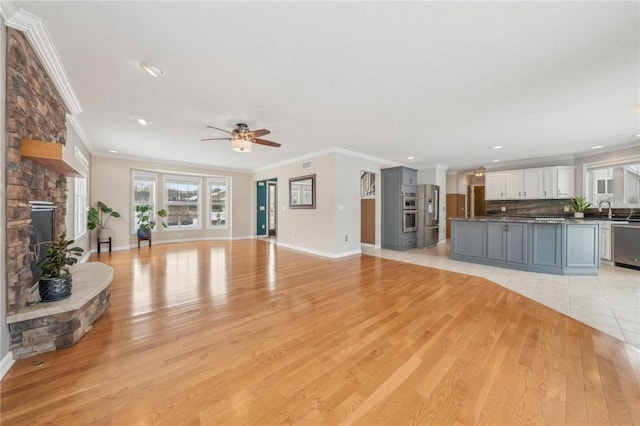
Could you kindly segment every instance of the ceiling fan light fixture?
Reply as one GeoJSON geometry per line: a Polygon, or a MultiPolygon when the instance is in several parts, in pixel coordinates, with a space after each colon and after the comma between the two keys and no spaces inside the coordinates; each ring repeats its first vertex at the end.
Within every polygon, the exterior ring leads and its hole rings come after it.
{"type": "Polygon", "coordinates": [[[232,150],[238,152],[247,153],[252,151],[252,143],[250,139],[240,138],[232,138],[232,150]]]}
{"type": "Polygon", "coordinates": [[[164,76],[164,74],[163,70],[156,66],[146,63],[142,62],[140,65],[144,70],[152,76],[156,78],[163,76],[164,76]]]}

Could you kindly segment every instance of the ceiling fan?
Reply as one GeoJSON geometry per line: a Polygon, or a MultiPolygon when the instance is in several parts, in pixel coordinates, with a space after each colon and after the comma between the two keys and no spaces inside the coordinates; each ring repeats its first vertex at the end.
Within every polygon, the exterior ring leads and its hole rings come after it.
{"type": "Polygon", "coordinates": [[[231,131],[226,130],[212,126],[205,126],[220,131],[231,134],[229,137],[215,138],[209,138],[201,139],[202,141],[219,140],[231,140],[232,144],[232,150],[240,152],[252,152],[252,143],[274,147],[280,147],[281,144],[263,139],[258,138],[270,133],[270,131],[265,129],[254,130],[250,130],[245,123],[237,123],[235,128],[231,131]]]}

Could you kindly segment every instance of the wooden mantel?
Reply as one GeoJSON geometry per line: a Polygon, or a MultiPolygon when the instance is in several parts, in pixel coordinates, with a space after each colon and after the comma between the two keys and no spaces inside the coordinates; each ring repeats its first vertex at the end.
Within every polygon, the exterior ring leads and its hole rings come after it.
{"type": "Polygon", "coordinates": [[[21,142],[21,155],[28,158],[32,161],[58,173],[64,176],[86,176],[86,169],[64,145],[53,142],[33,140],[24,137],[21,142]]]}

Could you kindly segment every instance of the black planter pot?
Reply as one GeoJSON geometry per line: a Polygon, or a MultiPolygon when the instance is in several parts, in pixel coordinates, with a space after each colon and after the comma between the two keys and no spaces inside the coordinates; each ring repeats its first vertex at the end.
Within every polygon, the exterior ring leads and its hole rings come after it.
{"type": "Polygon", "coordinates": [[[61,277],[53,278],[41,278],[39,281],[39,291],[41,302],[55,301],[67,298],[71,296],[72,284],[72,277],[70,273],[61,277]]]}
{"type": "Polygon", "coordinates": [[[139,228],[137,231],[137,234],[138,238],[143,239],[148,239],[151,234],[151,231],[144,231],[139,228]]]}

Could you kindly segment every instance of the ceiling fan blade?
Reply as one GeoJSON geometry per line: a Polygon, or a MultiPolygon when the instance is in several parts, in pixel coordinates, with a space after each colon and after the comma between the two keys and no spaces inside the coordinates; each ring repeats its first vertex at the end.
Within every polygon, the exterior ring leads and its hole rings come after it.
{"type": "Polygon", "coordinates": [[[219,128],[213,126],[207,125],[206,127],[214,129],[225,132],[230,134],[233,132],[230,132],[230,131],[219,128]]]}
{"type": "Polygon", "coordinates": [[[201,141],[205,141],[218,140],[231,140],[231,138],[204,138],[206,139],[201,139],[201,141]]]}
{"type": "Polygon", "coordinates": [[[258,130],[254,130],[250,131],[250,132],[254,139],[271,133],[269,130],[264,129],[260,129],[258,130]]]}
{"type": "Polygon", "coordinates": [[[262,139],[256,139],[258,138],[254,139],[254,143],[262,145],[270,146],[275,147],[280,147],[281,145],[282,144],[278,143],[262,139]]]}

